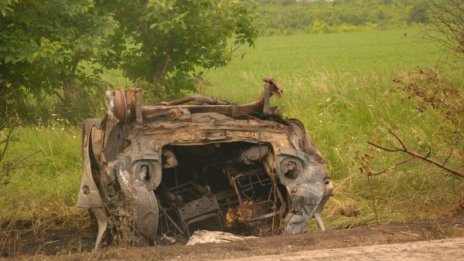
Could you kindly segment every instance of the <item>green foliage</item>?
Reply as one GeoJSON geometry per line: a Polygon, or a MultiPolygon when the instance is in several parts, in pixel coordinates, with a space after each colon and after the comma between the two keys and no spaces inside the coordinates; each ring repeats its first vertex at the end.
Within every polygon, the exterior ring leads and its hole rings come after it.
{"type": "Polygon", "coordinates": [[[18,2],[18,0],[5,0],[0,2],[0,15],[4,17],[6,17],[9,13],[13,12],[12,6],[13,4],[18,2]]]}
{"type": "Polygon", "coordinates": [[[409,14],[408,21],[409,24],[414,23],[428,23],[429,21],[429,11],[427,5],[423,2],[419,3],[414,4],[409,14]]]}
{"type": "Polygon", "coordinates": [[[44,1],[8,0],[0,3],[0,116],[13,111],[30,121],[47,116],[47,112],[54,111],[72,121],[90,117],[101,105],[103,91],[115,87],[102,80],[101,74],[105,70],[121,69],[131,81],[144,81],[155,84],[160,94],[178,95],[182,90],[194,90],[194,81],[201,76],[201,70],[222,66],[230,61],[232,52],[238,46],[246,44],[251,46],[256,36],[248,4],[231,0],[224,1],[214,0],[188,1],[184,0],[172,1],[140,1],[58,0],[44,1]]]}
{"type": "Polygon", "coordinates": [[[142,80],[155,84],[157,92],[162,95],[177,96],[181,91],[194,89],[194,82],[201,74],[201,70],[222,66],[230,61],[233,50],[238,46],[246,44],[252,46],[256,35],[248,5],[239,1],[205,0],[190,1],[184,0],[171,1],[165,0],[144,2],[120,1],[116,4],[112,1],[108,1],[107,7],[115,11],[115,17],[119,23],[123,38],[119,39],[115,44],[124,48],[120,61],[122,70],[127,77],[134,81],[142,80]],[[233,43],[228,42],[232,37],[233,43]]]}
{"type": "Polygon", "coordinates": [[[96,87],[99,80],[98,76],[101,71],[96,65],[91,73],[85,72],[81,66],[82,61],[91,63],[115,53],[109,47],[107,38],[114,33],[115,24],[111,15],[102,13],[94,4],[92,0],[68,1],[64,0],[43,1],[12,1],[4,7],[5,13],[0,19],[0,98],[2,106],[2,113],[6,113],[7,107],[24,115],[33,117],[29,111],[27,95],[32,95],[39,104],[44,97],[53,94],[60,98],[62,106],[58,108],[69,118],[74,119],[76,112],[86,112],[84,103],[80,105],[85,109],[81,110],[75,108],[80,97],[76,94],[84,92],[96,87]]]}
{"type": "Polygon", "coordinates": [[[260,34],[265,35],[300,33],[319,33],[353,31],[360,31],[378,29],[401,28],[411,24],[425,24],[429,22],[429,6],[422,0],[411,1],[399,0],[388,0],[384,1],[374,0],[346,0],[322,1],[263,1],[258,5],[257,14],[257,24],[260,34]]]}

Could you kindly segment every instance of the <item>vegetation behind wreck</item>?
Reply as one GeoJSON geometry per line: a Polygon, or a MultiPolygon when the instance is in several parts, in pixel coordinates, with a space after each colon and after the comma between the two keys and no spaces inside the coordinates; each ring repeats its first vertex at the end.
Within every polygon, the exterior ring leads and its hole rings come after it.
{"type": "MultiPolygon", "coordinates": [[[[431,106],[410,98],[400,90],[405,82],[422,77],[417,68],[432,68],[436,79],[463,91],[462,57],[443,49],[436,43],[424,38],[424,31],[416,28],[390,29],[381,31],[376,29],[366,32],[319,34],[304,34],[284,36],[277,30],[274,36],[260,37],[255,41],[256,49],[239,49],[228,67],[207,71],[203,81],[196,82],[197,89],[203,93],[236,102],[248,101],[261,91],[260,81],[263,75],[274,75],[286,90],[284,98],[278,102],[283,108],[285,114],[302,120],[327,161],[337,194],[328,202],[324,216],[328,229],[356,226],[362,224],[412,221],[422,219],[432,219],[462,211],[463,185],[461,179],[448,175],[444,171],[416,161],[409,161],[381,175],[368,177],[359,169],[369,163],[372,170],[383,170],[406,158],[400,155],[386,155],[375,149],[368,149],[366,141],[395,141],[387,138],[389,128],[397,131],[405,142],[426,153],[432,148],[430,156],[445,160],[452,155],[448,163],[462,170],[462,142],[457,144],[451,133],[456,133],[456,128],[431,106]]],[[[55,105],[58,100],[48,96],[39,103],[30,96],[25,100],[38,107],[34,126],[24,122],[16,131],[3,162],[20,158],[35,153],[30,157],[26,157],[17,168],[12,168],[7,178],[0,177],[0,222],[7,228],[16,221],[28,221],[29,227],[38,233],[56,227],[83,229],[89,224],[87,214],[74,208],[78,190],[81,168],[80,145],[81,129],[62,116],[55,105]]],[[[128,81],[116,70],[107,70],[101,76],[113,84],[131,87],[132,83],[128,81]]],[[[97,106],[92,110],[102,112],[101,107],[97,106]]]]}

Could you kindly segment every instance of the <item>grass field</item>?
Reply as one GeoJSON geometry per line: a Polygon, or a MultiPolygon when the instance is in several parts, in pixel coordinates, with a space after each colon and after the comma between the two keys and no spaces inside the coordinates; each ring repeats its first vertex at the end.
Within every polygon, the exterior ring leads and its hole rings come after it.
{"type": "Polygon", "coordinates": [[[259,38],[254,49],[250,48],[239,50],[235,58],[228,66],[209,72],[206,78],[211,84],[212,88],[207,88],[207,92],[215,96],[227,98],[246,99],[251,91],[256,94],[261,91],[260,82],[264,76],[274,76],[287,89],[299,88],[305,91],[318,91],[319,86],[315,86],[314,81],[335,80],[332,84],[353,80],[353,76],[375,74],[389,76],[396,71],[432,65],[444,57],[438,46],[424,39],[424,31],[413,29],[401,29],[401,30],[322,34],[265,37],[259,38]]]}
{"type": "MultiPolygon", "coordinates": [[[[366,150],[368,140],[385,138],[387,128],[398,130],[404,139],[420,148],[429,144],[439,148],[445,141],[433,139],[433,133],[441,127],[436,124],[437,118],[432,111],[418,115],[413,104],[397,92],[393,79],[404,76],[408,72],[419,68],[436,67],[452,58],[437,45],[426,39],[424,31],[413,29],[313,35],[278,36],[259,38],[254,49],[243,50],[233,62],[226,67],[208,73],[206,78],[210,84],[205,90],[208,94],[233,101],[250,101],[262,91],[262,77],[274,76],[285,90],[283,98],[277,102],[287,116],[302,119],[316,144],[325,156],[336,185],[336,195],[328,205],[326,213],[330,222],[329,227],[351,226],[362,223],[369,223],[375,220],[371,193],[367,187],[367,178],[359,173],[360,157],[366,150]],[[354,218],[339,214],[354,209],[359,211],[360,215],[354,218]]],[[[456,204],[458,187],[462,184],[439,171],[414,160],[390,174],[373,178],[372,185],[380,222],[401,221],[426,218],[434,218],[447,212],[456,204]]],[[[380,164],[376,166],[379,170],[402,158],[397,155],[387,155],[374,151],[380,164]]],[[[437,157],[444,157],[437,152],[437,157]]]]}
{"type": "MultiPolygon", "coordinates": [[[[347,33],[263,37],[258,40],[254,49],[242,49],[237,52],[234,60],[226,67],[207,72],[205,84],[200,89],[207,94],[236,102],[252,101],[262,92],[262,77],[274,76],[284,89],[284,97],[273,102],[282,106],[285,116],[302,119],[314,141],[325,157],[335,184],[336,194],[329,202],[324,214],[328,228],[346,227],[375,222],[373,203],[377,206],[379,222],[398,222],[416,219],[432,218],[451,213],[457,202],[462,183],[429,166],[413,161],[387,174],[371,179],[371,190],[368,185],[367,177],[360,173],[361,156],[365,153],[368,140],[374,139],[383,140],[386,135],[385,129],[389,127],[397,129],[404,139],[420,149],[430,144],[439,147],[443,140],[433,140],[433,134],[437,129],[437,117],[432,110],[418,115],[412,102],[403,98],[401,93],[396,92],[393,79],[405,75],[406,71],[424,67],[436,67],[440,62],[449,58],[437,45],[423,38],[423,32],[416,29],[347,33]]],[[[85,212],[73,209],[79,185],[81,167],[80,156],[80,130],[76,127],[70,127],[59,121],[52,121],[39,128],[29,127],[18,129],[18,142],[13,142],[8,158],[20,157],[30,152],[39,151],[28,162],[32,164],[14,173],[11,182],[0,194],[0,223],[10,219],[34,219],[38,227],[53,226],[55,220],[71,220],[64,223],[70,226],[82,226],[85,212]]],[[[373,163],[374,168],[382,169],[402,157],[397,155],[386,155],[374,150],[375,157],[380,163],[373,163]]],[[[442,157],[440,150],[433,156],[442,157]]]]}

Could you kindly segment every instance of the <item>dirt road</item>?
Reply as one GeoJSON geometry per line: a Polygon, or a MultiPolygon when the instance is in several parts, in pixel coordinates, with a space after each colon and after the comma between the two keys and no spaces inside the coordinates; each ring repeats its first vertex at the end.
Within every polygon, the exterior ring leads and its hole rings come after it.
{"type": "Polygon", "coordinates": [[[365,260],[445,260],[464,260],[464,238],[454,238],[452,239],[437,240],[427,241],[411,242],[365,246],[342,248],[305,251],[277,255],[255,256],[246,258],[230,259],[228,260],[253,261],[282,260],[285,261],[308,260],[356,260],[360,261],[365,260]]]}

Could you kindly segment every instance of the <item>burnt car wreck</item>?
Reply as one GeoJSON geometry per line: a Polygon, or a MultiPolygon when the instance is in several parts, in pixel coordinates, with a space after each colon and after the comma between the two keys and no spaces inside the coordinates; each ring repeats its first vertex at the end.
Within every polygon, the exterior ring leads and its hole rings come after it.
{"type": "Polygon", "coordinates": [[[91,209],[98,222],[98,231],[95,248],[99,247],[105,232],[111,232],[113,239],[140,246],[174,243],[185,243],[195,230],[199,229],[225,231],[240,235],[266,236],[280,234],[293,234],[306,232],[308,220],[314,217],[320,229],[324,230],[321,213],[333,190],[324,161],[300,121],[293,119],[284,119],[278,108],[269,106],[271,96],[281,96],[282,90],[273,79],[264,79],[264,93],[256,101],[248,104],[236,105],[204,96],[196,95],[154,105],[141,106],[141,89],[121,90],[107,93],[107,116],[103,119],[89,119],[84,122],[82,151],[83,163],[83,173],[77,206],[91,209]]]}

